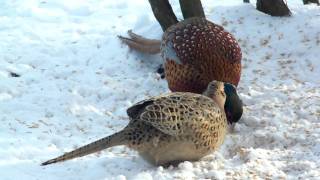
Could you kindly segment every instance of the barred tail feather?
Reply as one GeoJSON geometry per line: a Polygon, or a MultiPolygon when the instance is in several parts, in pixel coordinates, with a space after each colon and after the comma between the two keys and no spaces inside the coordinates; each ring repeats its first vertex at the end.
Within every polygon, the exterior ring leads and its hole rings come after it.
{"type": "Polygon", "coordinates": [[[63,154],[63,155],[53,159],[46,161],[41,164],[42,166],[50,164],[68,160],[94,153],[110,147],[119,145],[123,145],[125,144],[121,137],[123,137],[123,135],[122,131],[119,132],[114,134],[107,137],[103,138],[91,143],[81,147],[77,149],[67,153],[63,154]]]}
{"type": "Polygon", "coordinates": [[[130,48],[146,53],[152,54],[156,54],[160,52],[160,48],[161,42],[160,40],[150,39],[145,38],[139,35],[134,33],[130,30],[129,29],[128,34],[130,37],[130,38],[119,36],[118,37],[123,43],[127,44],[130,48]]]}

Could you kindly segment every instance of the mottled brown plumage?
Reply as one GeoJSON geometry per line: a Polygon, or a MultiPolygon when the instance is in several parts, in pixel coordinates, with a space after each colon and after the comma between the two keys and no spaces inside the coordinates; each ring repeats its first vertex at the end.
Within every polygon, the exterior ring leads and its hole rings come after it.
{"type": "Polygon", "coordinates": [[[242,56],[240,47],[234,37],[220,26],[209,21],[204,18],[194,17],[182,21],[168,28],[164,33],[161,41],[136,38],[138,36],[130,31],[129,34],[132,39],[126,38],[119,36],[121,40],[133,48],[144,52],[155,53],[160,51],[164,61],[165,74],[170,90],[173,91],[201,93],[206,88],[208,83],[213,80],[221,81],[233,84],[237,86],[239,82],[241,73],[241,58],[242,56]],[[147,50],[151,48],[154,51],[147,50]],[[161,43],[161,47],[157,49],[160,45],[161,43]]]}
{"type": "Polygon", "coordinates": [[[157,165],[168,165],[177,163],[183,161],[195,161],[212,152],[218,148],[222,143],[226,134],[227,122],[223,107],[225,102],[224,84],[222,82],[214,81],[208,84],[207,90],[202,95],[198,94],[177,92],[155,97],[139,102],[128,109],[127,113],[130,118],[129,124],[121,131],[58,157],[41,164],[44,165],[79,157],[105,149],[117,145],[125,145],[139,152],[142,157],[151,163],[157,165]]]}

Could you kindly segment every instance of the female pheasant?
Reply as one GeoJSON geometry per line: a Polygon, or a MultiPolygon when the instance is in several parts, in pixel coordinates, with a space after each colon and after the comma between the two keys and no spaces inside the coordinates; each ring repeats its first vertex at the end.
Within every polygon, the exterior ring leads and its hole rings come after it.
{"type": "MultiPolygon", "coordinates": [[[[224,28],[209,21],[204,18],[194,17],[193,18],[185,19],[170,27],[165,31],[162,37],[162,41],[146,39],[130,31],[128,33],[131,38],[127,38],[120,36],[118,37],[131,48],[150,53],[156,53],[160,52],[164,62],[164,71],[168,84],[170,90],[174,92],[186,92],[201,93],[212,80],[216,80],[230,83],[237,86],[239,82],[241,73],[241,61],[242,55],[240,47],[234,37],[229,33],[224,30],[224,28]]],[[[228,86],[227,97],[225,109],[228,116],[234,119],[240,119],[242,112],[242,103],[237,94],[234,87],[228,86]]]]}
{"type": "Polygon", "coordinates": [[[101,139],[58,157],[42,163],[42,165],[46,165],[87,155],[114,146],[121,145],[125,145],[139,152],[142,157],[149,162],[155,165],[162,165],[166,166],[184,161],[195,161],[212,152],[218,148],[224,140],[227,129],[227,120],[224,111],[225,97],[223,82],[213,81],[202,94],[204,95],[186,92],[176,92],[148,99],[140,102],[127,109],[127,113],[130,118],[129,124],[122,130],[110,136],[101,139]]]}

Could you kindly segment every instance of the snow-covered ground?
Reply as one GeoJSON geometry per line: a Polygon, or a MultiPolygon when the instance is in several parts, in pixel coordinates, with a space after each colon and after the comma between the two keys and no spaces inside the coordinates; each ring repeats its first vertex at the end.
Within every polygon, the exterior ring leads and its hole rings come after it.
{"type": "MultiPolygon", "coordinates": [[[[0,2],[0,180],[37,179],[72,179],[76,180],[99,179],[269,179],[320,179],[320,7],[312,5],[302,6],[302,0],[293,0],[288,2],[293,13],[293,17],[285,18],[271,17],[255,10],[254,4],[244,4],[239,0],[206,0],[202,2],[209,20],[222,25],[238,39],[243,52],[243,71],[239,88],[240,95],[245,105],[245,112],[235,131],[229,135],[221,149],[197,162],[185,162],[176,167],[165,168],[152,166],[143,161],[135,152],[123,146],[115,147],[94,155],[44,167],[39,165],[43,161],[122,129],[127,123],[126,108],[139,100],[168,91],[166,81],[161,79],[155,72],[162,59],[157,55],[146,55],[130,50],[117,39],[116,34],[126,35],[128,29],[148,37],[160,39],[162,32],[160,27],[156,21],[146,0],[98,0],[14,0],[0,2]]],[[[181,19],[178,1],[172,1],[173,8],[181,19]]]]}

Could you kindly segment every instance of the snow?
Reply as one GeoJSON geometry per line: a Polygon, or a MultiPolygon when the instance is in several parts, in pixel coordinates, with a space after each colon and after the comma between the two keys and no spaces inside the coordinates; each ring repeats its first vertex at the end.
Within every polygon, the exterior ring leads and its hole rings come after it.
{"type": "MultiPolygon", "coordinates": [[[[209,20],[222,25],[236,37],[241,46],[243,54],[243,69],[239,89],[239,93],[245,105],[244,115],[233,132],[228,135],[225,142],[219,150],[197,162],[184,162],[175,167],[164,168],[152,166],[140,158],[137,153],[123,146],[108,149],[100,153],[49,166],[40,166],[41,162],[102,137],[109,135],[123,128],[128,122],[125,109],[140,100],[169,91],[166,82],[155,72],[161,61],[159,55],[146,55],[130,50],[117,39],[117,35],[125,35],[128,29],[150,38],[160,39],[162,32],[152,13],[147,1],[73,0],[17,0],[0,2],[0,80],[0,171],[2,180],[23,179],[116,179],[120,180],[131,179],[252,179],[320,179],[320,64],[319,60],[320,40],[320,7],[313,5],[303,6],[301,0],[293,0],[288,2],[293,13],[293,17],[285,18],[271,17],[255,10],[254,4],[244,4],[237,0],[202,1],[209,20]]],[[[171,1],[178,17],[182,18],[177,1],[171,1]]]]}

